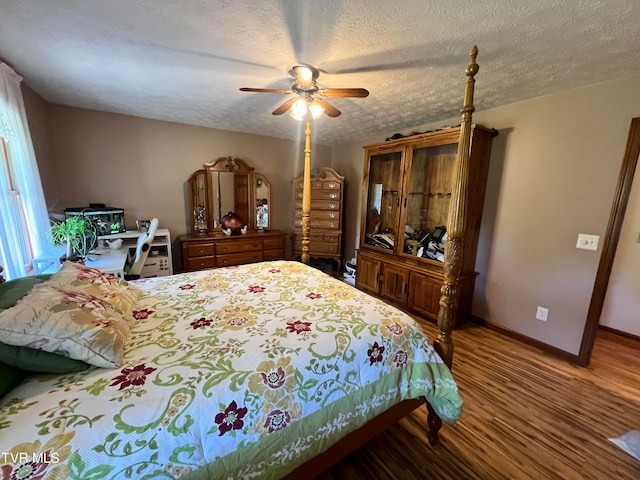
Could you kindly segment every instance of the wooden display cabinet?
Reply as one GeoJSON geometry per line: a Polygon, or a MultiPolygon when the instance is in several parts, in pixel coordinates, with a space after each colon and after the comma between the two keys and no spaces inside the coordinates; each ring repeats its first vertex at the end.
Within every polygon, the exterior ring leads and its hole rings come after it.
{"type": "MultiPolygon", "coordinates": [[[[356,274],[356,286],[427,318],[436,319],[438,315],[440,291],[443,281],[444,246],[446,242],[446,228],[451,198],[460,128],[455,127],[406,137],[391,141],[365,146],[365,156],[361,231],[356,274]]],[[[492,141],[498,131],[473,124],[471,131],[471,147],[469,169],[462,178],[462,187],[466,193],[464,244],[458,288],[460,292],[457,317],[461,321],[469,317],[476,274],[474,268],[492,141]]]]}

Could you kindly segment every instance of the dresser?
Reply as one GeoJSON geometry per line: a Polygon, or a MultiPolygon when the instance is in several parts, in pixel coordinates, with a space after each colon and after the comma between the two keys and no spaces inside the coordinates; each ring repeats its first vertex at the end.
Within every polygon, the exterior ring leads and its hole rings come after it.
{"type": "Polygon", "coordinates": [[[244,235],[232,235],[228,236],[221,232],[216,232],[205,235],[196,235],[190,234],[178,236],[181,246],[183,271],[187,272],[211,268],[230,266],[272,260],[285,259],[286,233],[275,230],[260,232],[249,232],[244,235]]]}
{"type": "MultiPolygon", "coordinates": [[[[311,172],[311,200],[310,223],[310,258],[334,259],[337,264],[337,270],[340,270],[342,262],[342,226],[344,187],[344,177],[329,167],[322,167],[311,172]]],[[[301,175],[293,179],[294,190],[294,229],[292,235],[292,251],[294,259],[302,254],[302,212],[303,176],[301,175]]]]}

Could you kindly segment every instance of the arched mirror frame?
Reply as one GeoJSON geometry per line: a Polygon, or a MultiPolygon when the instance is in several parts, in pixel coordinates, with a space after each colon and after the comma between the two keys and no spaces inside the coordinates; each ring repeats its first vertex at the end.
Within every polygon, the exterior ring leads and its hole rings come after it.
{"type": "Polygon", "coordinates": [[[268,224],[262,229],[269,230],[271,223],[271,210],[270,185],[265,175],[254,173],[254,169],[241,159],[229,156],[230,157],[221,157],[212,162],[204,164],[204,168],[193,173],[188,182],[190,204],[189,209],[191,233],[196,234],[205,234],[218,231],[220,227],[220,217],[226,214],[216,192],[220,191],[217,181],[219,173],[234,173],[234,195],[241,194],[241,199],[234,198],[234,205],[241,204],[240,211],[234,211],[247,223],[249,230],[257,230],[257,200],[267,198],[268,224]],[[204,229],[202,223],[198,221],[198,207],[202,207],[204,203],[205,213],[200,217],[204,219],[204,229]],[[261,186],[267,190],[258,196],[258,190],[261,186]],[[205,187],[203,191],[202,186],[203,178],[205,187]]]}

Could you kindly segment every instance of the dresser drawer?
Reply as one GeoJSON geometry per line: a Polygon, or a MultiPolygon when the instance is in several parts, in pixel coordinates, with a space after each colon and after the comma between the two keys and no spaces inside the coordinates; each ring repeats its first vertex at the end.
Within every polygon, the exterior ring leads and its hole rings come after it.
{"type": "Polygon", "coordinates": [[[263,259],[264,261],[275,260],[279,260],[284,259],[285,254],[284,253],[284,249],[273,249],[271,250],[264,250],[263,255],[263,259]]]}
{"type": "MultiPolygon", "coordinates": [[[[336,230],[340,228],[340,220],[318,219],[311,218],[310,223],[310,227],[312,228],[329,229],[336,230]]],[[[302,227],[302,219],[296,218],[294,221],[294,227],[302,227]]]]}
{"type": "MultiPolygon", "coordinates": [[[[326,200],[314,200],[311,204],[311,210],[335,210],[339,211],[341,208],[341,202],[337,200],[336,201],[326,200]]],[[[294,201],[294,208],[302,210],[302,201],[294,201]]]]}
{"type": "MultiPolygon", "coordinates": [[[[331,210],[315,210],[309,213],[312,219],[329,219],[338,220],[340,217],[340,212],[331,210]]],[[[302,210],[296,210],[295,213],[296,218],[302,219],[302,210]]]]}
{"type": "Polygon", "coordinates": [[[231,266],[245,264],[259,262],[263,260],[263,251],[256,251],[258,252],[238,253],[233,254],[221,255],[216,257],[216,266],[219,267],[231,266]]]}
{"type": "Polygon", "coordinates": [[[324,181],[322,187],[325,190],[341,190],[341,183],[336,181],[324,181]]]}
{"type": "Polygon", "coordinates": [[[262,246],[262,240],[249,240],[247,241],[242,241],[228,242],[220,243],[216,245],[216,255],[242,252],[261,251],[263,247],[262,246]]]}
{"type": "MultiPolygon", "coordinates": [[[[311,242],[309,247],[311,255],[316,254],[336,254],[340,253],[340,246],[336,243],[331,244],[327,243],[311,242]]],[[[294,251],[299,253],[302,249],[301,241],[294,243],[294,251]]]]}
{"type": "Polygon", "coordinates": [[[338,234],[324,234],[323,239],[324,242],[329,243],[339,243],[340,237],[340,235],[338,234]]]}
{"type": "MultiPolygon", "coordinates": [[[[321,190],[311,190],[311,200],[334,200],[339,201],[341,198],[341,191],[321,190]]],[[[302,201],[303,195],[302,190],[295,190],[295,198],[302,201]]]]}
{"type": "MultiPolygon", "coordinates": [[[[325,239],[325,235],[321,233],[310,233],[309,236],[309,240],[312,242],[323,242],[325,239]]],[[[293,241],[299,243],[302,241],[302,233],[298,232],[293,234],[293,241]]]]}
{"type": "Polygon", "coordinates": [[[214,244],[195,243],[193,244],[186,244],[186,256],[190,258],[194,257],[205,256],[210,256],[214,255],[214,244]]]}
{"type": "Polygon", "coordinates": [[[278,249],[284,249],[284,238],[272,238],[268,239],[264,239],[263,242],[263,249],[265,250],[278,249]]]}
{"type": "Polygon", "coordinates": [[[216,260],[214,256],[208,256],[204,257],[187,258],[184,262],[186,271],[192,271],[213,268],[216,266],[216,260]]]}

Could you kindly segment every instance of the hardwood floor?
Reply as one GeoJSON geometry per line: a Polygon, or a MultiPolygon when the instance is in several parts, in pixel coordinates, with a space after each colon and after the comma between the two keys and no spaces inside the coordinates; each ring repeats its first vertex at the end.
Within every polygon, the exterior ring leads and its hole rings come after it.
{"type": "MultiPolygon", "coordinates": [[[[599,331],[590,368],[581,368],[481,326],[469,324],[454,333],[455,348],[453,372],[465,402],[462,418],[453,426],[443,425],[439,444],[431,448],[426,437],[426,407],[422,407],[321,475],[315,480],[358,479],[378,480],[445,479],[458,480],[493,479],[640,479],[640,463],[607,440],[633,429],[640,429],[640,342],[599,331]]],[[[435,338],[435,327],[426,327],[431,338],[435,338]]]]}

